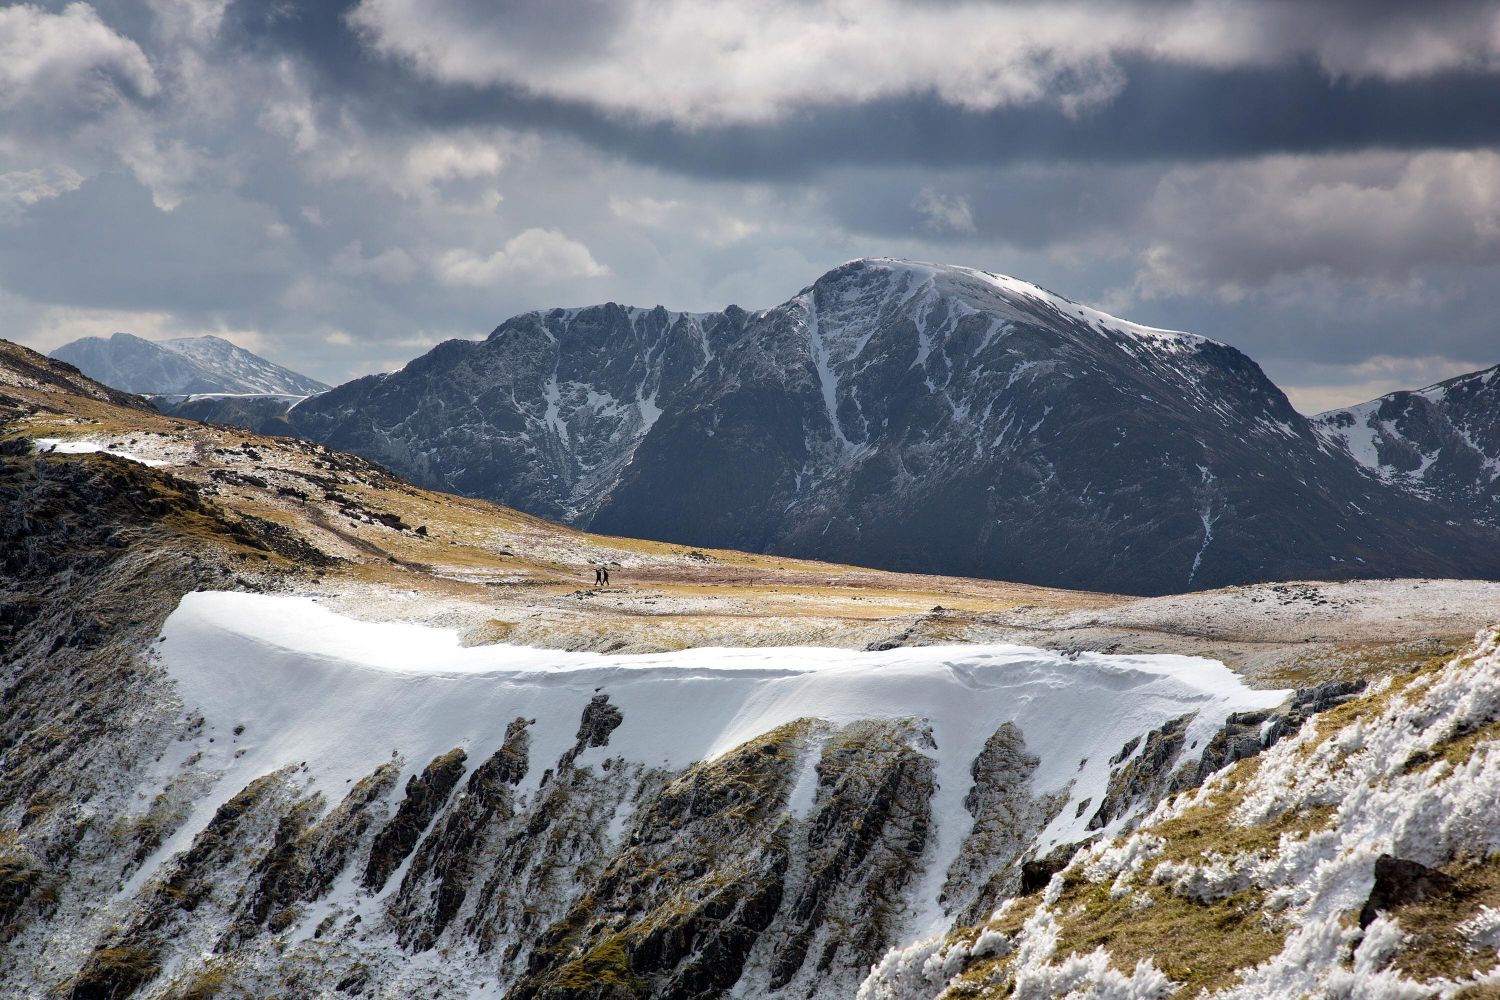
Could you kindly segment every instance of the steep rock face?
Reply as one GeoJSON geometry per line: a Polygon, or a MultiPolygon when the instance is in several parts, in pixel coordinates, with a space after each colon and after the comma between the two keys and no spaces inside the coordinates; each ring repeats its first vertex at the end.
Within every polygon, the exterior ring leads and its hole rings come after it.
{"type": "Polygon", "coordinates": [[[789,882],[788,904],[771,939],[768,990],[784,990],[790,995],[809,995],[821,987],[835,994],[850,993],[872,963],[896,941],[906,921],[910,886],[920,873],[933,828],[931,798],[935,788],[932,759],[921,751],[934,748],[929,731],[909,723],[872,721],[848,725],[828,735],[816,767],[817,785],[797,868],[789,882]]]}
{"type": "Polygon", "coordinates": [[[1492,558],[1465,551],[1466,532],[1444,523],[1446,516],[1381,486],[1327,446],[1252,361],[1233,349],[1201,338],[1133,327],[1011,279],[960,269],[877,261],[847,264],[757,322],[718,359],[726,377],[696,386],[694,400],[664,415],[590,525],[597,530],[797,553],[883,566],[1142,592],[1189,589],[1275,577],[1437,572],[1440,565],[1493,574],[1492,558]],[[666,490],[662,484],[689,467],[693,490],[666,490]]]}
{"type": "Polygon", "coordinates": [[[665,787],[634,820],[628,840],[573,907],[539,939],[525,976],[508,995],[515,1000],[608,996],[719,996],[738,980],[752,946],[780,907],[789,855],[781,812],[791,788],[789,769],[781,765],[795,761],[803,726],[792,724],[768,734],[715,761],[692,768],[665,787]]]}
{"type": "Polygon", "coordinates": [[[513,787],[528,773],[528,740],[526,719],[518,717],[507,726],[505,742],[490,758],[471,772],[459,800],[450,806],[435,829],[424,840],[402,882],[394,913],[402,945],[427,949],[448,926],[464,904],[483,839],[492,823],[510,820],[515,813],[513,787]]]}
{"type": "Polygon", "coordinates": [[[1372,475],[1298,413],[1252,361],[1230,347],[1191,335],[1143,328],[1079,305],[1022,281],[967,268],[867,259],[840,267],[776,309],[693,315],[607,306],[527,314],[506,322],[481,343],[449,341],[397,372],[351,382],[273,417],[299,434],[360,453],[429,486],[495,499],[534,513],[605,532],[889,567],[1152,594],[1274,578],[1500,574],[1495,535],[1372,475]]]}
{"type": "Polygon", "coordinates": [[[286,415],[298,433],[356,452],[396,469],[421,484],[489,498],[556,519],[585,524],[666,407],[681,396],[687,385],[702,376],[717,351],[741,334],[747,315],[738,310],[702,315],[609,306],[526,314],[507,321],[482,342],[448,341],[395,373],[365,377],[303,403],[286,415]]]}
{"type": "Polygon", "coordinates": [[[376,835],[362,881],[364,887],[378,892],[417,845],[419,839],[442,807],[448,795],[463,773],[466,754],[460,747],[432,760],[420,775],[413,775],[408,781],[403,798],[394,816],[376,835]]]}
{"type": "Polygon", "coordinates": [[[983,752],[974,760],[971,771],[974,782],[965,799],[965,807],[974,818],[974,826],[958,857],[950,867],[943,894],[960,923],[972,923],[992,911],[1002,900],[1016,895],[1023,889],[1023,861],[1038,834],[1049,824],[1068,799],[1066,793],[1039,794],[1032,781],[1041,760],[1026,750],[1023,735],[1013,723],[1005,723],[987,740],[983,752]]]}
{"type": "Polygon", "coordinates": [[[1373,473],[1416,494],[1437,499],[1475,519],[1493,525],[1500,524],[1500,370],[1500,366],[1446,380],[1421,390],[1397,392],[1353,407],[1325,412],[1314,419],[1319,431],[1373,473]]]}
{"type": "Polygon", "coordinates": [[[117,333],[109,338],[87,337],[56,348],[50,356],[76,366],[87,376],[114,388],[137,394],[254,393],[286,394],[301,396],[322,391],[328,386],[275,364],[216,336],[204,336],[151,342],[126,333],[117,333]]]}

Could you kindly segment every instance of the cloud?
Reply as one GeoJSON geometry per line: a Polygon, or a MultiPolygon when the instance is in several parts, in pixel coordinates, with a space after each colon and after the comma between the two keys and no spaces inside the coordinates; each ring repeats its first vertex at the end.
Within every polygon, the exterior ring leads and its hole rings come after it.
{"type": "Polygon", "coordinates": [[[987,111],[1010,106],[1045,105],[1076,117],[1115,98],[1125,85],[1127,61],[1144,59],[1219,69],[1278,67],[1311,60],[1330,76],[1407,80],[1449,71],[1492,71],[1500,61],[1500,20],[1491,4],[1468,2],[1403,7],[1397,4],[1295,3],[1284,0],[1185,0],[1006,2],[891,0],[645,0],[526,2],[497,7],[474,0],[362,0],[347,17],[367,45],[437,83],[467,87],[515,87],[528,94],[600,108],[619,116],[696,128],[710,125],[771,123],[808,108],[926,95],[963,110],[987,111]]]}
{"type": "Polygon", "coordinates": [[[71,3],[56,15],[29,3],[0,9],[0,109],[11,111],[21,108],[52,113],[87,116],[102,112],[123,101],[153,97],[161,88],[148,58],[137,43],[115,32],[101,20],[94,8],[85,3],[71,3]]]}
{"type": "Polygon", "coordinates": [[[1388,295],[1410,285],[1420,270],[1436,265],[1500,265],[1500,152],[1369,154],[1332,157],[1271,157],[1249,162],[1174,169],[1164,177],[1143,211],[1151,240],[1137,284],[1146,296],[1212,294],[1232,300],[1285,279],[1314,274],[1382,283],[1388,295]]]}
{"type": "Polygon", "coordinates": [[[631,198],[612,194],[608,202],[610,213],[617,219],[630,224],[649,227],[657,227],[666,224],[683,206],[680,201],[643,196],[631,198]]]}
{"type": "Polygon", "coordinates": [[[25,208],[76,189],[83,183],[84,178],[76,171],[64,165],[58,165],[29,170],[0,173],[0,222],[18,219],[25,208]]]}
{"type": "Polygon", "coordinates": [[[913,207],[924,216],[927,227],[939,233],[953,233],[971,235],[977,232],[971,207],[967,199],[961,195],[942,195],[930,187],[922,187],[913,203],[913,207]]]}
{"type": "MultiPolygon", "coordinates": [[[[443,83],[473,86],[515,84],[545,96],[591,104],[647,120],[665,120],[692,126],[714,123],[774,121],[805,105],[866,101],[886,96],[934,92],[951,104],[977,109],[1044,101],[1076,111],[1109,98],[1121,82],[1105,42],[1094,43],[1116,18],[1076,5],[1041,18],[1033,5],[905,4],[885,0],[743,3],[730,0],[618,3],[610,18],[611,30],[580,39],[565,28],[599,12],[603,5],[589,1],[562,3],[575,17],[546,16],[552,32],[527,31],[523,22],[541,6],[525,3],[500,16],[479,16],[482,8],[464,0],[364,0],[349,17],[372,48],[408,62],[421,74],[443,83]]],[[[1135,26],[1133,43],[1144,43],[1145,26],[1135,26]]]]}
{"type": "Polygon", "coordinates": [[[274,7],[237,2],[227,15],[224,45],[232,52],[271,55],[314,80],[324,103],[345,118],[390,129],[449,131],[497,125],[521,135],[569,136],[608,154],[692,176],[785,182],[844,167],[990,168],[1011,163],[1202,161],[1275,152],[1488,147],[1500,142],[1493,0],[1451,0],[1415,5],[1387,0],[1118,0],[1064,0],[1056,4],[802,0],[740,4],[720,22],[697,30],[715,7],[676,0],[514,0],[501,6],[472,0],[280,0],[274,7]],[[970,71],[1033,81],[1001,101],[984,97],[984,88],[943,87],[936,80],[970,71]],[[1408,66],[1378,54],[1411,54],[1402,41],[1431,36],[1447,40],[1408,66]],[[853,69],[823,55],[858,50],[853,69]],[[649,28],[658,21],[681,26],[659,36],[649,28]]]}
{"type": "Polygon", "coordinates": [[[611,216],[631,226],[674,233],[689,232],[698,240],[717,247],[731,246],[761,231],[764,227],[763,223],[726,210],[721,206],[686,202],[674,199],[660,199],[649,196],[625,197],[613,193],[607,202],[611,216]]]}
{"type": "Polygon", "coordinates": [[[545,282],[553,282],[573,278],[592,278],[610,275],[609,268],[597,262],[586,246],[552,229],[531,228],[508,240],[503,248],[485,257],[462,248],[446,252],[436,262],[435,271],[439,280],[450,285],[488,286],[513,278],[529,278],[545,282]]]}
{"type": "Polygon", "coordinates": [[[418,272],[418,263],[401,247],[394,247],[366,257],[360,240],[354,240],[334,255],[331,264],[336,273],[353,277],[370,275],[387,284],[396,285],[409,281],[418,272]]]}

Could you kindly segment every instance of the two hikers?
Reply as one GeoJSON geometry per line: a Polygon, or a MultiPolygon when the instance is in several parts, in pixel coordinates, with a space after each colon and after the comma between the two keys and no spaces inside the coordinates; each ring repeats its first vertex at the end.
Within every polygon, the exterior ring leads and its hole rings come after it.
{"type": "Polygon", "coordinates": [[[598,566],[595,570],[595,586],[602,586],[607,587],[609,584],[609,574],[607,566],[598,566]]]}

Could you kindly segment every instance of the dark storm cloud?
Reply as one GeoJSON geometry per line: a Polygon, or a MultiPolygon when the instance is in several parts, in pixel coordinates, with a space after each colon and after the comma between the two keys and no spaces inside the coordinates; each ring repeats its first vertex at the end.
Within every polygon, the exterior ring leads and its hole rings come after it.
{"type": "MultiPolygon", "coordinates": [[[[465,126],[487,124],[566,135],[640,163],[702,177],[781,180],[800,178],[823,168],[847,166],[972,167],[1016,162],[1072,160],[1107,163],[1220,159],[1274,153],[1344,152],[1365,149],[1480,148],[1500,143],[1500,75],[1475,69],[1448,71],[1407,79],[1333,77],[1305,55],[1287,65],[1220,68],[1130,57],[1120,60],[1124,83],[1112,98],[1075,116],[1043,103],[972,111],[928,93],[803,108],[782,121],[686,126],[614,114],[591,103],[538,96],[513,85],[472,86],[438,82],[413,72],[409,63],[370,52],[348,22],[356,2],[233,5],[230,43],[270,51],[297,53],[342,106],[358,108],[372,126],[395,130],[421,125],[465,126]]],[[[557,48],[558,36],[582,49],[587,39],[568,37],[565,18],[549,13],[538,25],[527,3],[503,16],[557,48]]],[[[1406,5],[1392,3],[1370,11],[1368,16],[1410,19],[1406,5]]],[[[1480,4],[1459,2],[1452,8],[1467,12],[1480,4]]]]}

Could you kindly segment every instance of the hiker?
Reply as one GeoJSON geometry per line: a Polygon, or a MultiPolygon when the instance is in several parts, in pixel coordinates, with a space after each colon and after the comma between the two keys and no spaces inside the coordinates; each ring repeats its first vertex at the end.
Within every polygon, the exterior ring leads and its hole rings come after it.
{"type": "Polygon", "coordinates": [[[595,567],[595,587],[603,585],[605,581],[605,577],[603,569],[600,567],[595,567]]]}
{"type": "Polygon", "coordinates": [[[602,568],[602,582],[606,588],[609,584],[609,574],[607,565],[602,568]]]}

